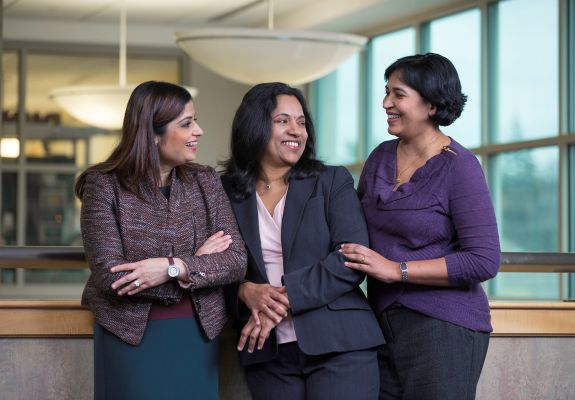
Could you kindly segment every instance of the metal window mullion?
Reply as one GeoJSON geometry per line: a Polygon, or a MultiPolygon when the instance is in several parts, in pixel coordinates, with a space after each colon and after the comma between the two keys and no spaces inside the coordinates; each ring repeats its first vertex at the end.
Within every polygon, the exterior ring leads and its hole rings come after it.
{"type": "Polygon", "coordinates": [[[364,115],[368,115],[368,104],[370,104],[367,100],[368,84],[367,86],[368,78],[367,66],[368,60],[367,51],[363,51],[359,56],[359,63],[358,74],[359,74],[357,82],[359,86],[359,91],[358,95],[359,103],[357,126],[358,131],[358,141],[356,146],[355,159],[354,163],[361,162],[367,158],[367,141],[366,134],[368,125],[366,119],[359,116],[364,115]]]}
{"type": "MultiPolygon", "coordinates": [[[[20,144],[20,153],[18,161],[17,182],[17,201],[16,224],[17,228],[16,239],[16,244],[20,246],[25,246],[26,242],[26,209],[27,199],[26,182],[27,178],[25,168],[26,163],[25,154],[25,134],[24,127],[26,120],[26,90],[27,68],[27,52],[25,48],[18,51],[18,118],[16,122],[16,134],[20,144]]],[[[16,285],[21,288],[25,283],[25,269],[18,268],[16,271],[16,285]]]]}

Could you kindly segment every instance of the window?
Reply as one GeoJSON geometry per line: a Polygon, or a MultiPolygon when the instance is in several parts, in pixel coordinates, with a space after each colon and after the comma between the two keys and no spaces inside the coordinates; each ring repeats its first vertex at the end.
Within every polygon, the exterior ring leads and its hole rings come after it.
{"type": "Polygon", "coordinates": [[[416,53],[415,43],[416,36],[414,28],[407,28],[379,36],[371,40],[368,49],[369,53],[368,58],[369,62],[368,67],[368,86],[367,93],[368,102],[367,106],[368,124],[368,153],[383,141],[390,139],[387,131],[386,114],[382,107],[386,83],[384,77],[384,73],[387,67],[399,58],[416,53]]]}
{"type": "Polygon", "coordinates": [[[471,9],[471,10],[435,20],[429,24],[429,51],[440,54],[448,58],[454,65],[458,72],[462,86],[462,91],[468,96],[466,105],[461,117],[448,127],[440,127],[444,133],[451,136],[457,141],[468,148],[475,148],[480,146],[481,142],[481,48],[480,9],[471,9]],[[460,32],[465,32],[464,36],[460,32]]]}
{"type": "Polygon", "coordinates": [[[328,160],[333,164],[351,164],[356,162],[358,158],[359,120],[360,105],[359,82],[359,55],[356,54],[342,65],[338,69],[327,76],[317,81],[314,85],[315,96],[319,96],[324,100],[316,103],[315,118],[314,122],[317,127],[318,153],[319,159],[328,160]]]}
{"type": "MultiPolygon", "coordinates": [[[[49,94],[53,88],[74,85],[113,85],[118,83],[117,57],[112,50],[109,54],[71,54],[65,49],[44,49],[40,52],[23,46],[3,54],[4,83],[1,87],[4,102],[2,132],[2,138],[14,138],[18,145],[18,156],[7,157],[5,142],[2,140],[2,157],[0,165],[1,187],[1,216],[0,244],[38,246],[81,245],[79,217],[80,202],[74,198],[73,188],[75,177],[90,164],[101,161],[109,154],[119,137],[118,132],[108,132],[85,125],[63,111],[50,99],[49,94]],[[26,90],[25,105],[18,97],[18,57],[22,57],[26,90]]],[[[23,296],[30,298],[70,297],[78,298],[89,270],[56,269],[52,270],[36,270],[0,269],[0,298],[15,298],[23,296]]],[[[180,80],[180,55],[152,54],[132,54],[128,60],[127,78],[130,85],[153,79],[176,82],[180,80]]]]}
{"type": "MultiPolygon", "coordinates": [[[[490,176],[491,190],[499,227],[502,252],[559,252],[558,223],[558,200],[559,184],[558,177],[559,155],[558,148],[554,146],[498,154],[494,156],[491,162],[490,176]]],[[[526,273],[500,273],[490,284],[491,295],[495,297],[512,297],[549,299],[556,298],[560,292],[560,274],[526,273]]]]}
{"type": "Polygon", "coordinates": [[[490,130],[492,141],[499,143],[536,139],[557,135],[559,131],[559,10],[558,0],[512,0],[496,3],[490,7],[492,34],[495,40],[490,43],[490,59],[493,72],[492,76],[491,119],[493,125],[490,130]]]}
{"type": "MultiPolygon", "coordinates": [[[[459,73],[464,93],[468,95],[468,102],[462,115],[452,126],[443,128],[444,132],[475,152],[485,168],[499,224],[503,252],[552,252],[575,251],[575,74],[575,0],[501,0],[487,2],[484,8],[474,7],[455,13],[448,11],[431,20],[424,17],[411,21],[409,27],[384,33],[371,40],[362,68],[366,70],[367,84],[362,87],[365,98],[365,129],[357,140],[365,143],[365,151],[354,167],[356,172],[369,152],[382,141],[389,139],[385,117],[382,107],[385,83],[383,76],[386,67],[398,58],[416,53],[435,52],[446,56],[453,62],[459,73]]],[[[515,273],[501,273],[486,284],[487,293],[493,298],[536,299],[559,299],[569,289],[569,296],[575,299],[575,274],[515,273]]],[[[334,94],[325,86],[324,93],[334,94]]],[[[317,102],[327,101],[318,95],[317,102]]]]}

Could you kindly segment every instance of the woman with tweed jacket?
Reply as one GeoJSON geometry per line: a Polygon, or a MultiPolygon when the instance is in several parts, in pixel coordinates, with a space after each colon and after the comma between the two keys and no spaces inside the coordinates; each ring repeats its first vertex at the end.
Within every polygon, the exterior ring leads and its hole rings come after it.
{"type": "Polygon", "coordinates": [[[194,164],[198,142],[204,131],[198,125],[192,97],[184,88],[170,83],[149,81],[136,87],[130,97],[125,114],[121,141],[106,161],[88,168],[78,179],[75,190],[82,202],[81,225],[85,252],[91,271],[81,302],[91,308],[96,320],[94,333],[95,399],[218,399],[217,366],[217,336],[226,320],[222,286],[243,279],[246,269],[246,253],[228,199],[222,188],[218,174],[211,168],[194,164]]]}

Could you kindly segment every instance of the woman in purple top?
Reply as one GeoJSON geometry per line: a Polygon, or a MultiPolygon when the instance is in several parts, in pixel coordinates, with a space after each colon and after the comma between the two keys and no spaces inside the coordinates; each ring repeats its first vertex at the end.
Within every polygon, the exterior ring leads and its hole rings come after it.
{"type": "Polygon", "coordinates": [[[368,224],[371,249],[358,244],[347,244],[341,247],[349,268],[365,272],[368,276],[368,295],[387,342],[379,354],[380,374],[380,399],[473,399],[487,350],[491,328],[489,304],[480,283],[494,277],[499,269],[500,251],[497,227],[490,196],[480,164],[474,154],[440,131],[439,126],[447,126],[460,116],[466,100],[456,70],[449,60],[437,54],[430,53],[400,58],[385,70],[386,90],[383,106],[387,114],[388,132],[397,138],[382,143],[370,155],[363,170],[358,191],[368,224]]]}

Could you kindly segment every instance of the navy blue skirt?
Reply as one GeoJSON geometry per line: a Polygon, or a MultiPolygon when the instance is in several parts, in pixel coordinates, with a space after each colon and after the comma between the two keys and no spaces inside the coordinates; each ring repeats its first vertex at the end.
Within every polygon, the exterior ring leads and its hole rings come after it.
{"type": "Polygon", "coordinates": [[[180,318],[176,319],[155,320],[149,321],[142,342],[137,346],[129,345],[96,323],[94,329],[94,400],[196,399],[218,400],[218,349],[217,340],[208,341],[199,326],[199,322],[193,318],[180,318]]]}

